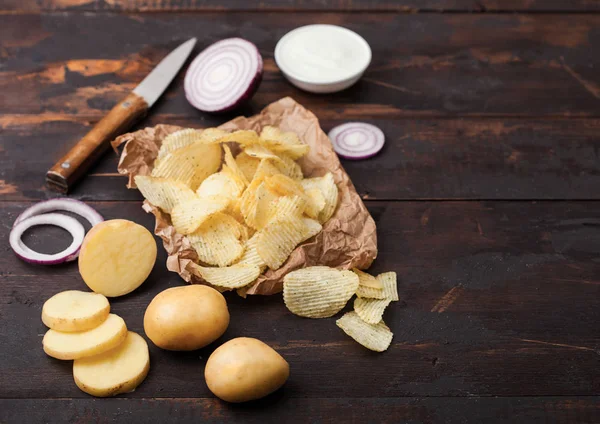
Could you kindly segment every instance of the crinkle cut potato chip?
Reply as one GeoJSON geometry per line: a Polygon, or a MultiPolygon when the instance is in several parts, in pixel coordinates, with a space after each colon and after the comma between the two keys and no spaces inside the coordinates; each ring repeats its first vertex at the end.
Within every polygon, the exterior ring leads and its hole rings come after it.
{"type": "Polygon", "coordinates": [[[336,325],[344,331],[349,336],[363,346],[373,351],[380,352],[386,351],[392,342],[393,334],[383,321],[376,324],[369,324],[362,320],[356,312],[352,311],[347,313],[336,321],[336,325]]]}
{"type": "Polygon", "coordinates": [[[257,251],[260,256],[269,267],[274,270],[279,268],[287,259],[296,246],[302,242],[317,234],[322,228],[318,222],[311,219],[294,216],[276,218],[269,222],[267,226],[258,232],[257,251]]]}
{"type": "Polygon", "coordinates": [[[239,143],[243,146],[255,144],[259,142],[259,136],[255,131],[251,130],[237,130],[222,137],[218,140],[220,143],[233,142],[239,143]]]}
{"type": "Polygon", "coordinates": [[[266,267],[266,264],[262,258],[261,258],[256,249],[257,238],[257,232],[250,238],[249,238],[245,245],[245,249],[242,257],[238,260],[237,264],[243,264],[257,266],[261,269],[261,273],[266,267]]]}
{"type": "Polygon", "coordinates": [[[229,170],[229,172],[242,182],[243,182],[245,186],[249,184],[249,180],[247,180],[245,175],[242,171],[238,166],[232,154],[231,150],[228,145],[223,145],[224,153],[224,159],[225,163],[229,170]]]}
{"type": "Polygon", "coordinates": [[[393,301],[398,301],[399,299],[397,288],[397,276],[395,272],[388,272],[380,274],[375,278],[382,283],[386,298],[390,299],[393,301]]]}
{"type": "Polygon", "coordinates": [[[157,165],[152,171],[152,177],[161,177],[173,179],[181,182],[189,186],[192,190],[196,190],[203,180],[218,170],[221,164],[222,151],[220,145],[214,144],[195,143],[179,149],[178,149],[161,159],[157,165]]]}
{"type": "Polygon", "coordinates": [[[325,200],[325,205],[319,214],[319,221],[323,223],[327,222],[335,212],[338,202],[338,189],[331,173],[328,173],[322,177],[310,178],[302,180],[301,183],[305,191],[311,190],[316,188],[320,190],[325,200]]]}
{"type": "Polygon", "coordinates": [[[184,235],[193,233],[211,216],[226,209],[229,203],[229,199],[221,196],[212,196],[204,198],[197,198],[184,202],[180,203],[174,207],[171,213],[171,217],[172,223],[177,232],[184,235]]]}
{"type": "Polygon", "coordinates": [[[216,213],[208,218],[195,232],[187,236],[191,244],[196,251],[200,260],[207,264],[223,267],[227,266],[235,262],[243,255],[247,234],[244,227],[232,217],[223,213],[216,213]]]}
{"type": "Polygon", "coordinates": [[[297,196],[285,196],[277,198],[272,204],[271,207],[271,211],[270,215],[269,220],[275,219],[279,217],[294,216],[301,216],[305,208],[306,203],[303,197],[297,196]]]}
{"type": "Polygon", "coordinates": [[[174,151],[182,148],[194,143],[201,141],[200,131],[192,128],[188,128],[186,129],[180,130],[170,134],[163,140],[157,156],[158,161],[174,151]]]}
{"type": "Polygon", "coordinates": [[[277,154],[265,147],[260,145],[252,145],[245,148],[245,153],[251,157],[264,160],[265,159],[270,160],[277,168],[281,173],[291,178],[300,180],[303,179],[302,171],[299,165],[290,157],[284,154],[277,154]]]}
{"type": "Polygon", "coordinates": [[[236,264],[231,266],[218,268],[205,267],[195,264],[193,266],[193,272],[209,283],[215,286],[226,289],[235,289],[244,287],[250,284],[256,280],[260,274],[261,269],[257,266],[246,264],[236,264]]]}
{"type": "Polygon", "coordinates": [[[275,152],[287,154],[292,159],[296,160],[307,154],[310,148],[308,145],[302,143],[297,135],[292,132],[283,132],[278,128],[270,126],[265,126],[262,130],[260,135],[261,143],[275,152]]]}
{"type": "Polygon", "coordinates": [[[179,203],[197,198],[192,190],[186,185],[180,182],[168,179],[148,176],[136,175],[134,180],[138,188],[144,197],[153,205],[161,209],[167,213],[171,213],[172,209],[179,203]]]}
{"type": "Polygon", "coordinates": [[[250,156],[246,152],[242,152],[237,155],[235,159],[238,167],[246,177],[247,181],[252,181],[257,168],[261,160],[250,156]]]}
{"type": "Polygon", "coordinates": [[[378,299],[386,299],[385,291],[382,289],[378,289],[361,285],[359,286],[356,293],[357,297],[361,298],[378,299]]]}
{"type": "Polygon", "coordinates": [[[343,271],[323,266],[315,266],[301,269],[289,273],[284,277],[283,296],[286,307],[293,313],[302,317],[315,318],[322,318],[331,317],[344,308],[349,299],[353,296],[359,284],[357,275],[352,272],[345,270],[343,271]]]}
{"type": "Polygon", "coordinates": [[[358,275],[360,284],[362,286],[378,289],[383,289],[382,283],[375,277],[367,273],[356,268],[351,270],[358,275]]]}
{"type": "Polygon", "coordinates": [[[271,215],[272,204],[279,196],[267,188],[264,183],[260,183],[254,192],[251,188],[248,188],[242,197],[240,208],[243,216],[247,224],[253,228],[258,230],[264,228],[267,224],[271,215]]]}
{"type": "Polygon", "coordinates": [[[391,299],[376,299],[356,298],[354,302],[354,310],[359,316],[362,320],[370,324],[375,324],[379,323],[382,319],[384,312],[387,307],[391,302],[391,299]]]}
{"type": "Polygon", "coordinates": [[[201,183],[196,192],[199,197],[204,198],[215,196],[220,196],[232,199],[236,199],[240,197],[245,187],[243,183],[224,170],[213,174],[208,177],[201,183]]]}

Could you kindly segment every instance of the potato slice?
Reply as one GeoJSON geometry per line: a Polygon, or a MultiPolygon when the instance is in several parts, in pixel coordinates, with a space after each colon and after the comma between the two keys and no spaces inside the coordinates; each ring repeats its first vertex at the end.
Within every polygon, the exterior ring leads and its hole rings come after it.
{"type": "Polygon", "coordinates": [[[42,310],[42,321],[48,327],[54,330],[64,332],[80,332],[90,330],[98,326],[105,321],[109,314],[110,310],[110,305],[106,297],[100,294],[73,290],[60,292],[53,296],[44,303],[42,310]]]}
{"type": "Polygon", "coordinates": [[[127,335],[127,328],[123,319],[115,314],[109,314],[106,320],[97,327],[87,331],[81,332],[68,333],[56,331],[51,329],[46,332],[43,339],[43,348],[46,354],[52,357],[63,360],[79,359],[100,354],[118,346],[124,341],[127,335]]]}
{"type": "Polygon", "coordinates": [[[73,375],[76,385],[84,392],[97,397],[106,397],[133,391],[147,376],[150,365],[148,346],[145,340],[139,335],[130,331],[121,345],[110,351],[94,356],[74,361],[73,368],[73,375]]]}
{"type": "Polygon", "coordinates": [[[156,242],[152,234],[145,228],[140,225],[128,220],[117,219],[105,221],[94,226],[86,236],[82,245],[78,262],[81,276],[90,289],[97,293],[110,297],[122,296],[134,290],[144,282],[152,270],[156,260],[157,252],[156,242]]]}

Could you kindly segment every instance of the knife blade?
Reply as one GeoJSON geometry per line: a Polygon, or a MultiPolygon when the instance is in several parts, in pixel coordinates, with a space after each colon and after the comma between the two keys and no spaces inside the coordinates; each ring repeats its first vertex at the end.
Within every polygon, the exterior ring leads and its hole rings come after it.
{"type": "Polygon", "coordinates": [[[137,121],[144,116],[166,89],[175,77],[191,53],[196,42],[196,38],[192,38],[179,46],[167,55],[127,97],[119,103],[105,116],[64,156],[46,173],[46,181],[49,188],[66,194],[69,190],[90,167],[109,147],[109,142],[128,129],[137,121]]]}

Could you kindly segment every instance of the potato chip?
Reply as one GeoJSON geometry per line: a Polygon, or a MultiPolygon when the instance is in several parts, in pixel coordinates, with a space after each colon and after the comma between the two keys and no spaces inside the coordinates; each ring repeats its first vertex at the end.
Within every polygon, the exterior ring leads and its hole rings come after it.
{"type": "Polygon", "coordinates": [[[252,181],[257,168],[260,162],[260,159],[255,158],[248,155],[244,152],[242,152],[236,156],[235,160],[239,168],[242,172],[248,181],[252,181]]]}
{"type": "Polygon", "coordinates": [[[310,148],[308,145],[302,143],[297,135],[292,132],[283,132],[278,128],[270,126],[265,126],[260,135],[261,142],[260,143],[274,152],[279,153],[283,153],[296,160],[307,154],[310,148]]]}
{"type": "Polygon", "coordinates": [[[282,196],[295,195],[304,197],[305,193],[303,188],[301,184],[297,181],[285,175],[281,174],[277,174],[265,178],[264,183],[268,189],[282,196]]]}
{"type": "Polygon", "coordinates": [[[378,289],[383,289],[382,283],[373,276],[356,268],[351,270],[356,273],[359,277],[359,281],[361,286],[363,286],[378,289]]]}
{"type": "Polygon", "coordinates": [[[144,197],[153,205],[160,208],[167,213],[171,213],[172,209],[179,203],[197,198],[192,190],[185,184],[169,179],[147,176],[137,175],[134,179],[137,186],[144,197]]]}
{"type": "Polygon", "coordinates": [[[240,209],[247,225],[255,229],[261,229],[267,225],[271,216],[271,205],[279,196],[268,189],[264,183],[260,183],[254,191],[254,185],[257,180],[255,180],[244,193],[241,199],[240,209]]]}
{"type": "Polygon", "coordinates": [[[367,323],[371,324],[375,324],[379,323],[382,319],[384,311],[390,303],[392,299],[373,299],[357,298],[354,302],[354,311],[358,314],[361,319],[367,323]]]}
{"type": "Polygon", "coordinates": [[[266,178],[275,175],[281,174],[281,171],[275,166],[271,160],[267,159],[262,159],[259,163],[256,170],[252,181],[258,181],[262,182],[266,178]]]}
{"type": "Polygon", "coordinates": [[[195,143],[182,148],[178,149],[164,157],[152,171],[152,177],[159,177],[170,178],[190,186],[192,190],[196,190],[203,180],[218,170],[221,164],[221,147],[217,144],[211,144],[195,143]]]}
{"type": "Polygon", "coordinates": [[[382,283],[378,281],[375,277],[358,269],[354,268],[353,270],[359,277],[359,287],[356,293],[359,298],[384,299],[386,298],[386,296],[382,283]]]}
{"type": "Polygon", "coordinates": [[[218,268],[204,267],[193,263],[192,271],[210,284],[217,286],[221,288],[232,289],[240,288],[248,285],[255,281],[260,274],[260,268],[256,266],[243,264],[239,264],[218,268]]]}
{"type": "Polygon", "coordinates": [[[378,289],[361,285],[359,285],[356,294],[359,298],[380,299],[385,299],[386,295],[383,289],[378,289]]]}
{"type": "Polygon", "coordinates": [[[318,222],[307,218],[303,218],[296,216],[288,216],[286,217],[279,217],[270,221],[267,226],[258,232],[257,249],[258,254],[271,269],[278,269],[287,259],[297,245],[318,233],[322,228],[318,222]]]}
{"type": "Polygon", "coordinates": [[[237,264],[243,264],[257,266],[263,271],[266,266],[266,264],[262,258],[258,254],[256,247],[257,239],[257,233],[249,239],[246,243],[244,252],[241,258],[237,262],[237,264]]]}
{"type": "Polygon", "coordinates": [[[187,129],[180,130],[166,136],[162,143],[157,156],[158,161],[170,153],[176,150],[197,142],[201,140],[200,131],[196,129],[189,128],[187,129]]]}
{"type": "Polygon", "coordinates": [[[393,334],[383,321],[381,321],[375,325],[369,324],[362,320],[356,312],[352,311],[347,313],[336,321],[336,325],[344,331],[349,336],[363,346],[373,351],[380,352],[386,351],[392,342],[393,334]]]}
{"type": "Polygon", "coordinates": [[[279,142],[283,144],[290,145],[295,145],[302,144],[297,134],[293,132],[282,132],[279,128],[272,126],[266,126],[261,130],[260,137],[263,140],[270,140],[279,142]]]}
{"type": "Polygon", "coordinates": [[[301,269],[289,273],[284,277],[283,292],[283,297],[287,308],[293,313],[300,316],[311,318],[320,318],[331,317],[344,308],[349,299],[353,296],[358,286],[358,276],[350,271],[343,271],[323,266],[315,266],[301,269]]]}
{"type": "Polygon", "coordinates": [[[300,165],[291,158],[285,154],[283,153],[278,155],[280,161],[276,161],[276,165],[283,174],[288,176],[296,180],[302,180],[304,177],[300,165]]]}
{"type": "Polygon", "coordinates": [[[220,143],[231,142],[235,142],[240,144],[243,146],[247,145],[251,145],[259,142],[259,138],[257,133],[252,130],[237,130],[222,137],[218,140],[220,143]]]}
{"type": "Polygon", "coordinates": [[[338,189],[331,173],[327,173],[325,176],[321,177],[305,179],[300,182],[306,192],[317,187],[321,192],[325,200],[325,206],[319,214],[319,221],[323,223],[327,222],[335,212],[338,201],[338,189]]]}
{"type": "Polygon", "coordinates": [[[250,184],[248,179],[247,181],[245,174],[242,171],[238,166],[232,154],[230,149],[228,145],[223,145],[224,153],[224,160],[226,165],[231,173],[246,185],[250,184]]]}
{"type": "Polygon", "coordinates": [[[320,190],[316,188],[314,188],[305,191],[307,203],[306,212],[308,215],[314,218],[318,218],[318,217],[321,212],[325,208],[326,202],[324,197],[320,190]]]}
{"type": "Polygon", "coordinates": [[[233,263],[239,259],[244,253],[244,246],[246,242],[245,236],[247,235],[242,225],[232,217],[223,213],[216,213],[211,216],[193,233],[187,236],[191,244],[196,251],[200,260],[205,263],[224,267],[233,263]]]}
{"type": "Polygon", "coordinates": [[[268,159],[275,165],[280,172],[289,177],[295,179],[302,179],[303,175],[300,166],[295,161],[285,154],[277,154],[262,145],[250,145],[245,148],[245,153],[251,157],[259,159],[268,159]]]}
{"type": "Polygon", "coordinates": [[[229,134],[225,131],[217,128],[206,128],[200,132],[200,138],[199,142],[207,144],[220,143],[222,138],[227,136],[229,134]]]}
{"type": "Polygon", "coordinates": [[[181,234],[190,234],[197,230],[208,218],[216,213],[224,211],[227,207],[229,202],[228,198],[221,196],[211,196],[204,198],[198,198],[180,203],[173,208],[171,214],[171,221],[177,232],[181,234]]]}
{"type": "Polygon", "coordinates": [[[271,208],[269,220],[276,219],[277,217],[294,216],[301,216],[306,206],[306,202],[303,197],[297,196],[285,196],[277,198],[271,205],[271,208]]]}
{"type": "Polygon", "coordinates": [[[384,292],[387,299],[391,299],[393,301],[398,301],[399,299],[397,288],[397,276],[395,272],[387,272],[385,273],[379,274],[376,278],[382,283],[384,292]]]}
{"type": "Polygon", "coordinates": [[[196,191],[196,194],[200,197],[220,196],[232,199],[238,198],[242,195],[245,185],[225,170],[213,174],[206,178],[200,185],[196,191]]]}

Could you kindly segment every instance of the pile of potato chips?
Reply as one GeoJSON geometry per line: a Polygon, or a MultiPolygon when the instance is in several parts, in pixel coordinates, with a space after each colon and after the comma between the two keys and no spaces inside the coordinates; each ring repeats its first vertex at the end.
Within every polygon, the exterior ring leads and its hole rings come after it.
{"type": "Polygon", "coordinates": [[[332,217],[338,203],[338,190],[331,173],[315,178],[305,178],[296,160],[309,153],[309,146],[302,143],[296,134],[267,126],[259,134],[250,130],[241,130],[229,133],[215,128],[201,130],[185,129],[171,134],[164,139],[158,153],[151,176],[135,176],[135,183],[148,201],[169,215],[173,226],[178,233],[185,235],[197,253],[199,260],[193,270],[196,275],[222,291],[243,288],[253,283],[266,268],[277,269],[285,262],[296,246],[320,232],[324,223],[332,217]],[[235,157],[231,150],[240,151],[235,157]]]}
{"type": "MultiPolygon", "coordinates": [[[[259,134],[248,129],[229,133],[215,128],[202,130],[184,129],[171,134],[164,139],[150,176],[135,176],[135,183],[148,201],[169,215],[173,226],[178,233],[185,235],[198,255],[199,263],[194,265],[193,273],[221,291],[237,289],[242,293],[245,287],[253,283],[268,268],[275,270],[282,266],[296,246],[319,233],[324,223],[333,215],[338,203],[338,190],[331,173],[315,178],[305,178],[296,160],[307,154],[310,147],[301,142],[296,134],[268,126],[259,134]],[[235,157],[229,145],[240,149],[235,157]]],[[[378,352],[387,350],[394,335],[381,319],[390,302],[398,300],[396,273],[388,272],[375,277],[358,270],[339,270],[323,266],[314,266],[290,272],[284,278],[284,300],[288,309],[296,315],[312,318],[330,317],[338,313],[355,294],[354,310],[336,321],[338,326],[361,345],[378,352]]]]}
{"type": "Polygon", "coordinates": [[[379,352],[385,351],[391,343],[393,334],[383,321],[383,314],[388,305],[393,301],[398,301],[396,272],[386,272],[375,277],[357,269],[350,271],[337,269],[324,266],[314,266],[301,269],[288,273],[284,278],[284,288],[283,295],[285,304],[290,311],[297,315],[310,318],[323,318],[330,317],[341,311],[349,300],[356,294],[353,312],[349,312],[336,321],[337,325],[347,334],[359,343],[371,350],[379,352]]]}

